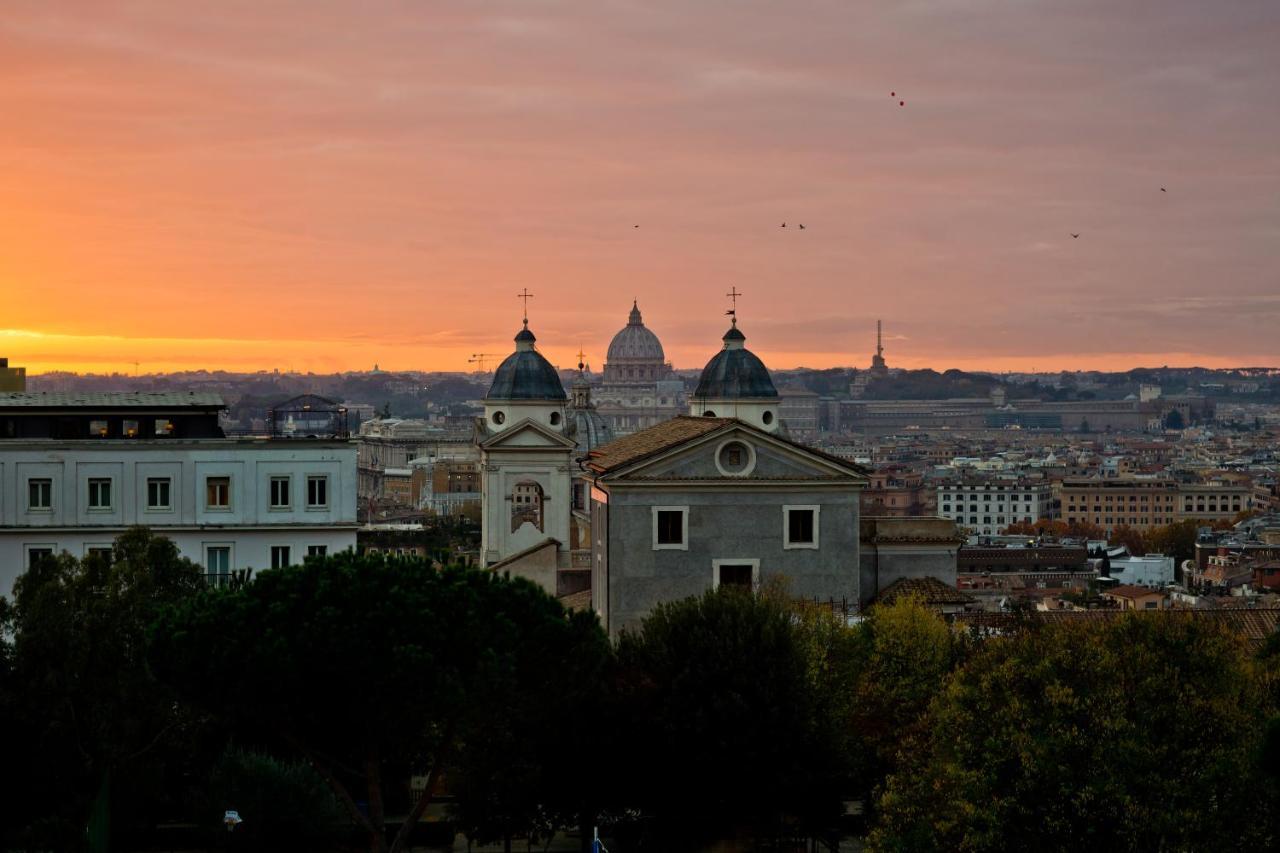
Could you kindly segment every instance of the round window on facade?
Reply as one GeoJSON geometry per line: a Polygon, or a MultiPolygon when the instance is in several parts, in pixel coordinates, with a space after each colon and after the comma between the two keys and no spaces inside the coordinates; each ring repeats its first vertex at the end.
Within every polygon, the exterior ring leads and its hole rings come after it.
{"type": "Polygon", "coordinates": [[[762,418],[764,425],[769,425],[773,423],[774,417],[773,413],[770,411],[764,411],[762,418]]]}
{"type": "Polygon", "coordinates": [[[505,416],[504,412],[500,411],[495,411],[492,416],[493,423],[500,425],[505,422],[505,416]]]}
{"type": "Polygon", "coordinates": [[[740,476],[748,474],[755,466],[755,454],[751,447],[740,441],[730,440],[721,445],[717,452],[716,460],[717,466],[722,473],[729,476],[740,476]]]}
{"type": "Polygon", "coordinates": [[[715,413],[713,411],[707,410],[703,412],[705,418],[706,417],[716,417],[715,413]]]}
{"type": "Polygon", "coordinates": [[[561,416],[560,412],[552,412],[550,416],[550,422],[553,426],[561,424],[561,416]]]}

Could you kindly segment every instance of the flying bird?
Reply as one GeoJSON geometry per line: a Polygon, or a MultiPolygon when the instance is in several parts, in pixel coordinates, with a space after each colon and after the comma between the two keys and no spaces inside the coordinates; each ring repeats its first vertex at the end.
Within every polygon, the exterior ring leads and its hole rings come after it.
{"type": "Polygon", "coordinates": [[[639,226],[640,225],[637,224],[633,225],[633,228],[638,228],[639,226]]]}
{"type": "Polygon", "coordinates": [[[1081,235],[1078,233],[1071,233],[1071,235],[1073,238],[1077,238],[1081,235]]]}
{"type": "Polygon", "coordinates": [[[804,230],[805,229],[805,225],[802,223],[798,225],[798,226],[800,230],[804,230]]]}
{"type": "Polygon", "coordinates": [[[781,223],[780,227],[784,228],[787,227],[786,222],[782,222],[784,223],[781,223]]]}
{"type": "Polygon", "coordinates": [[[1162,187],[1160,189],[1161,192],[1167,192],[1166,188],[1162,187]]]}

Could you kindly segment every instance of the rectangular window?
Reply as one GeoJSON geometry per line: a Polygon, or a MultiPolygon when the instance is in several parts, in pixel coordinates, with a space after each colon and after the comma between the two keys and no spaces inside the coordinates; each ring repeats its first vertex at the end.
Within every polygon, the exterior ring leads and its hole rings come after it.
{"type": "Polygon", "coordinates": [[[328,475],[313,475],[307,477],[307,485],[308,489],[307,502],[309,508],[322,508],[328,506],[328,497],[327,493],[328,475]]]}
{"type": "Polygon", "coordinates": [[[748,590],[753,589],[753,566],[740,564],[726,564],[719,566],[718,586],[725,586],[748,590]]]}
{"type": "Polygon", "coordinates": [[[91,510],[108,510],[112,508],[111,480],[107,478],[89,478],[88,483],[88,498],[87,507],[91,510]]]}
{"type": "Polygon", "coordinates": [[[309,545],[307,548],[307,557],[325,557],[327,554],[327,545],[309,545]]]}
{"type": "Polygon", "coordinates": [[[273,476],[270,480],[270,508],[275,509],[287,509],[291,506],[290,485],[290,478],[286,476],[273,476]]]}
{"type": "Polygon", "coordinates": [[[759,585],[760,577],[759,559],[750,558],[729,558],[712,560],[712,587],[728,586],[748,591],[752,591],[759,585]]]}
{"type": "Polygon", "coordinates": [[[51,547],[39,546],[27,548],[27,565],[28,569],[32,568],[38,564],[43,559],[54,557],[54,549],[51,547]]]}
{"type": "Polygon", "coordinates": [[[276,569],[284,568],[290,565],[290,546],[271,546],[270,555],[271,568],[276,569]]]}
{"type": "Polygon", "coordinates": [[[50,510],[52,506],[52,480],[46,478],[28,479],[28,510],[50,510]]]}
{"type": "Polygon", "coordinates": [[[175,430],[175,426],[174,422],[168,419],[161,418],[154,421],[154,435],[157,437],[165,437],[172,436],[175,430]]]}
{"type": "Polygon", "coordinates": [[[230,580],[230,562],[231,550],[229,546],[222,545],[218,546],[207,546],[206,551],[206,580],[213,586],[226,586],[230,580]]]}
{"type": "Polygon", "coordinates": [[[818,506],[784,506],[784,548],[818,548],[818,506]]]}
{"type": "Polygon", "coordinates": [[[112,561],[113,551],[112,547],[100,546],[94,546],[86,548],[86,557],[95,557],[109,563],[112,561]]]}
{"type": "Polygon", "coordinates": [[[168,510],[172,509],[171,498],[171,480],[167,478],[147,478],[147,510],[168,510]]]}
{"type": "Polygon", "coordinates": [[[139,421],[126,419],[122,421],[122,435],[126,438],[137,438],[139,434],[139,421]]]}
{"type": "Polygon", "coordinates": [[[685,511],[676,509],[674,510],[657,510],[656,515],[656,544],[660,546],[681,546],[685,545],[684,530],[685,511]]]}
{"type": "Polygon", "coordinates": [[[206,477],[206,508],[224,510],[230,508],[230,477],[226,476],[206,477]]]}
{"type": "Polygon", "coordinates": [[[91,420],[89,423],[89,435],[92,437],[107,437],[109,430],[109,425],[107,420],[91,420]]]}

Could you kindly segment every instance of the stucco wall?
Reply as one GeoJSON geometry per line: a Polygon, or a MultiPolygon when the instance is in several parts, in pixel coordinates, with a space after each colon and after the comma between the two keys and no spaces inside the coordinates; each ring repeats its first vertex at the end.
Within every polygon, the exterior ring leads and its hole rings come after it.
{"type": "Polygon", "coordinates": [[[38,547],[83,556],[88,547],[104,547],[129,526],[142,524],[174,540],[184,555],[203,565],[206,544],[231,545],[232,568],[268,568],[271,545],[289,545],[291,561],[300,563],[309,545],[325,545],[331,553],[355,546],[356,508],[356,453],[354,444],[344,442],[213,439],[190,441],[129,441],[7,442],[0,450],[0,596],[9,594],[14,580],[26,567],[28,549],[38,547]],[[224,510],[206,507],[205,477],[230,476],[230,503],[224,510]],[[111,480],[111,506],[107,510],[86,507],[89,478],[105,478],[111,480]],[[33,511],[28,505],[28,483],[31,478],[49,479],[52,487],[52,507],[33,511]],[[158,477],[170,480],[171,507],[153,510],[147,506],[147,480],[158,477]],[[291,502],[288,508],[269,507],[269,480],[280,475],[290,477],[291,502]],[[327,503],[321,507],[307,506],[307,476],[328,476],[327,503]]]}
{"type": "Polygon", "coordinates": [[[860,585],[860,605],[865,606],[880,591],[899,579],[908,578],[932,577],[952,587],[956,585],[958,550],[961,543],[954,523],[949,519],[932,517],[904,518],[865,517],[861,520],[860,585]]]}
{"type": "Polygon", "coordinates": [[[607,583],[607,603],[601,614],[612,633],[637,624],[657,603],[701,594],[713,586],[713,560],[759,560],[760,582],[781,575],[787,578],[794,596],[857,600],[859,585],[858,495],[856,489],[769,489],[758,485],[748,488],[679,491],[613,488],[609,499],[607,572],[599,569],[604,557],[597,546],[596,598],[606,595],[600,583],[607,583]],[[783,546],[784,505],[819,505],[817,549],[786,550],[783,546]],[[687,550],[655,550],[653,546],[653,508],[657,506],[689,506],[687,550]]]}

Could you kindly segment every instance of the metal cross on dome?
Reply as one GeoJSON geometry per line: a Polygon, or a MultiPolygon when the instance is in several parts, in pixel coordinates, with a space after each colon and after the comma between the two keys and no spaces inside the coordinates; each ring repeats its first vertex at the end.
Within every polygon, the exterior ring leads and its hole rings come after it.
{"type": "Polygon", "coordinates": [[[517,294],[517,298],[523,299],[523,320],[527,325],[528,317],[527,309],[528,307],[528,300],[534,296],[533,294],[529,293],[527,287],[522,289],[521,293],[517,294]]]}
{"type": "Polygon", "coordinates": [[[725,313],[732,317],[732,323],[736,325],[736,298],[745,294],[736,290],[736,286],[732,286],[731,291],[726,294],[731,300],[732,308],[725,313]]]}

